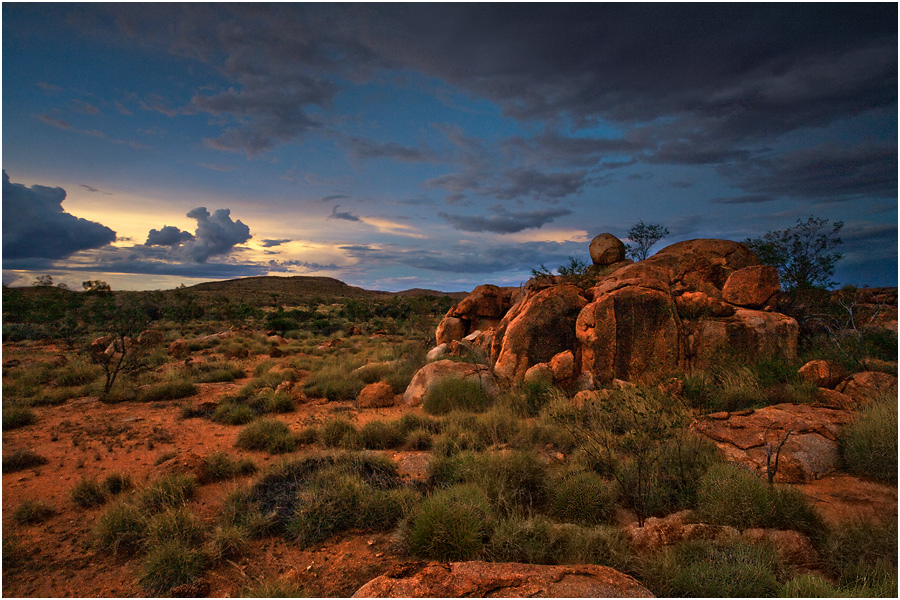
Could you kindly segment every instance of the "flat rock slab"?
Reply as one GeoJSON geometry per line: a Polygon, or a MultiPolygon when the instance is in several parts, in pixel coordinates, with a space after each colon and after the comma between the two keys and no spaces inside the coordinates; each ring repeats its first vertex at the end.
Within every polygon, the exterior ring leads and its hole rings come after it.
{"type": "Polygon", "coordinates": [[[474,561],[451,563],[408,563],[374,579],[360,588],[352,597],[509,597],[607,597],[655,597],[633,578],[607,567],[595,565],[564,565],[554,566],[513,563],[493,563],[474,561]]]}
{"type": "Polygon", "coordinates": [[[713,440],[729,461],[741,464],[762,473],[766,473],[766,446],[776,448],[786,435],[790,434],[781,451],[776,481],[788,483],[799,483],[814,480],[839,468],[840,458],[837,441],[841,428],[851,420],[851,413],[845,410],[790,404],[781,404],[760,409],[726,413],[716,413],[699,419],[691,426],[698,432],[713,440]]]}

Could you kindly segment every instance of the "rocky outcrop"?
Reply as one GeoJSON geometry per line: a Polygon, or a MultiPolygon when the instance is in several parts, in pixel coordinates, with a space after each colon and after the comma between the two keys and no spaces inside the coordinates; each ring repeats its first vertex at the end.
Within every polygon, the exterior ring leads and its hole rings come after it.
{"type": "Polygon", "coordinates": [[[493,563],[474,561],[449,563],[416,563],[400,565],[388,573],[372,580],[360,588],[352,597],[407,597],[455,598],[470,597],[555,597],[559,598],[588,597],[654,597],[651,593],[633,578],[607,567],[596,565],[562,565],[556,566],[513,563],[493,563]]]}
{"type": "Polygon", "coordinates": [[[491,353],[495,373],[499,379],[506,381],[521,381],[528,369],[539,363],[548,362],[557,354],[576,347],[575,323],[580,311],[587,303],[580,289],[572,285],[557,285],[529,295],[507,313],[495,332],[491,353]]]}
{"type": "Polygon", "coordinates": [[[439,382],[449,378],[454,379],[469,379],[478,382],[487,394],[491,397],[496,397],[500,391],[496,380],[488,366],[478,364],[458,362],[447,359],[430,363],[421,368],[413,377],[403,396],[403,404],[407,406],[417,406],[421,404],[430,389],[439,382]]]}
{"type": "Polygon", "coordinates": [[[589,246],[589,252],[593,265],[606,266],[625,260],[626,250],[625,245],[617,238],[611,234],[607,233],[603,233],[596,236],[591,242],[589,246]]]}
{"type": "Polygon", "coordinates": [[[493,285],[482,285],[477,287],[464,299],[449,310],[439,325],[436,332],[437,344],[448,343],[453,340],[459,340],[477,330],[484,331],[497,326],[512,304],[516,288],[503,288],[493,285]]]}
{"type": "MultiPolygon", "coordinates": [[[[774,357],[794,359],[799,329],[796,320],[771,310],[779,288],[776,270],[759,264],[758,258],[745,246],[734,241],[702,239],[679,242],[638,263],[622,263],[617,249],[622,243],[606,233],[594,238],[591,248],[593,262],[613,270],[587,292],[558,278],[527,288],[526,297],[514,305],[502,287],[480,286],[462,302],[449,310],[437,331],[438,344],[459,340],[474,332],[479,324],[490,327],[481,342],[484,348],[490,339],[490,360],[497,378],[505,383],[521,382],[530,368],[545,364],[553,371],[553,381],[567,381],[580,388],[607,383],[615,379],[634,381],[650,375],[655,379],[667,372],[702,367],[719,359],[723,352],[739,354],[748,361],[774,357]],[[568,351],[574,363],[550,365],[551,359],[568,351]]],[[[547,376],[542,366],[531,373],[531,379],[547,376]]]]}
{"type": "Polygon", "coordinates": [[[662,518],[650,517],[646,519],[643,526],[638,526],[637,522],[631,523],[625,527],[625,532],[634,548],[640,552],[652,552],[688,540],[702,539],[717,542],[725,542],[739,538],[740,534],[735,527],[689,522],[692,511],[681,511],[662,518]]]}
{"type": "Polygon", "coordinates": [[[898,393],[898,380],[896,376],[885,373],[870,371],[865,371],[852,375],[836,387],[836,391],[850,397],[856,407],[862,407],[883,396],[896,398],[898,393]]]}
{"type": "Polygon", "coordinates": [[[800,483],[816,479],[840,468],[840,457],[837,440],[842,427],[849,422],[851,417],[848,411],[794,404],[779,404],[761,409],[711,414],[697,420],[692,426],[694,430],[713,440],[728,461],[739,463],[766,476],[766,448],[776,449],[786,435],[787,439],[781,450],[777,474],[775,481],[789,483],[800,483]]]}

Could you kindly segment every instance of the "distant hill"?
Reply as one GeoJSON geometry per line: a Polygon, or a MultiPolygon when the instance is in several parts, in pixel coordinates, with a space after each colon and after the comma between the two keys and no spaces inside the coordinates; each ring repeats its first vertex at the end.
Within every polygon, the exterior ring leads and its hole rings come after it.
{"type": "Polygon", "coordinates": [[[418,288],[399,292],[388,292],[369,290],[349,285],[337,279],[326,277],[292,276],[288,277],[274,276],[259,276],[223,281],[207,282],[188,287],[187,290],[240,296],[246,302],[252,303],[257,300],[272,300],[272,295],[278,295],[279,301],[289,302],[291,298],[309,298],[313,297],[343,299],[347,298],[362,299],[388,299],[394,297],[433,296],[449,296],[458,301],[466,296],[468,292],[457,292],[449,293],[418,288]]]}

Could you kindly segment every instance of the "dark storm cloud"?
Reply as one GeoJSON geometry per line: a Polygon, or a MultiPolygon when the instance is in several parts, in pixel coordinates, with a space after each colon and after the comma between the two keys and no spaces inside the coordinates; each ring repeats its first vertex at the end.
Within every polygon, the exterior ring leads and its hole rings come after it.
{"type": "Polygon", "coordinates": [[[346,246],[340,247],[352,258],[356,258],[368,265],[397,264],[438,273],[479,274],[489,274],[510,271],[526,271],[543,263],[550,265],[564,264],[569,256],[586,253],[584,244],[574,243],[539,242],[480,245],[476,246],[459,244],[443,249],[402,248],[394,245],[388,245],[379,248],[368,246],[346,246]]]}
{"type": "Polygon", "coordinates": [[[746,195],[730,197],[723,197],[711,199],[710,202],[718,204],[757,204],[769,202],[776,200],[776,197],[764,194],[758,194],[754,195],[746,195]]]}
{"type": "Polygon", "coordinates": [[[492,195],[500,199],[516,199],[526,197],[554,201],[576,193],[586,185],[587,171],[551,173],[546,173],[530,168],[508,170],[501,175],[506,181],[492,190],[492,195]]]}
{"type": "Polygon", "coordinates": [[[606,157],[631,153],[641,149],[640,144],[633,140],[566,136],[554,131],[547,131],[531,138],[516,136],[503,142],[503,149],[521,154],[525,161],[529,163],[557,166],[594,166],[606,157]]]}
{"type": "Polygon", "coordinates": [[[358,222],[362,219],[348,211],[337,212],[340,205],[335,205],[332,210],[332,212],[329,216],[328,219],[344,220],[354,222],[358,222]]]}
{"type": "Polygon", "coordinates": [[[896,197],[898,181],[897,144],[866,143],[853,146],[830,144],[785,154],[776,158],[760,159],[722,169],[723,174],[728,175],[750,194],[788,196],[823,201],[847,200],[862,196],[877,197],[896,197]]]}
{"type": "Polygon", "coordinates": [[[266,248],[275,247],[289,242],[293,240],[287,239],[265,239],[261,241],[262,246],[266,248]]]}
{"type": "Polygon", "coordinates": [[[427,149],[408,147],[392,142],[379,142],[356,137],[348,137],[343,141],[349,149],[351,155],[357,158],[367,158],[372,159],[387,158],[405,162],[427,162],[435,159],[434,153],[427,149]]]}
{"type": "Polygon", "coordinates": [[[182,231],[176,227],[172,226],[164,226],[161,230],[152,229],[149,231],[147,239],[145,243],[146,246],[177,246],[182,243],[194,239],[194,237],[190,232],[182,231]]]}
{"type": "Polygon", "coordinates": [[[102,224],[79,218],[65,212],[62,205],[67,193],[63,189],[35,185],[29,188],[21,184],[12,183],[8,175],[3,171],[2,205],[3,209],[3,233],[2,246],[4,259],[41,258],[59,259],[67,257],[78,251],[105,246],[116,240],[115,232],[102,224]]]}
{"type": "Polygon", "coordinates": [[[457,230],[472,232],[490,232],[504,234],[515,233],[527,229],[533,228],[537,229],[559,217],[571,214],[571,210],[565,209],[519,212],[515,213],[509,212],[501,206],[496,206],[491,209],[494,214],[487,216],[471,216],[453,215],[439,212],[439,216],[447,221],[457,230]]]}

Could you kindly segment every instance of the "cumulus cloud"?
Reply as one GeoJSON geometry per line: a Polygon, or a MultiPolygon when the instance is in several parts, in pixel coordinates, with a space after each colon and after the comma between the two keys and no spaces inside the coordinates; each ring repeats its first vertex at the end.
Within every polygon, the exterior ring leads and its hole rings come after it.
{"type": "Polygon", "coordinates": [[[4,259],[38,258],[60,259],[70,256],[77,251],[102,247],[115,241],[116,233],[106,226],[66,213],[62,206],[66,193],[64,189],[35,185],[29,188],[21,184],[12,183],[4,169],[2,194],[3,216],[3,235],[2,246],[4,259]]]}
{"type": "Polygon", "coordinates": [[[573,211],[566,209],[544,210],[540,211],[510,212],[501,206],[495,206],[491,210],[494,214],[487,216],[473,216],[453,215],[439,212],[439,216],[447,221],[457,230],[472,232],[490,232],[503,234],[516,233],[526,229],[539,228],[559,217],[569,215],[573,211]]]}
{"type": "Polygon", "coordinates": [[[182,243],[195,238],[190,232],[182,231],[176,227],[172,226],[164,226],[161,230],[151,229],[148,234],[148,237],[145,243],[146,246],[177,246],[182,243]]]}

